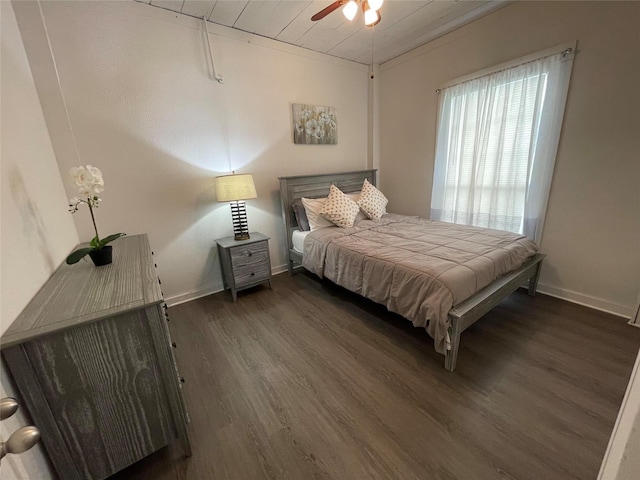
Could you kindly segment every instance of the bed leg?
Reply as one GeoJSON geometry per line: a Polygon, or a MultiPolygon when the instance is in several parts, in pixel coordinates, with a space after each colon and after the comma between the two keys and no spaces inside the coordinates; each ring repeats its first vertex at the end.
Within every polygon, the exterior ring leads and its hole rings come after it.
{"type": "Polygon", "coordinates": [[[451,325],[449,329],[449,333],[451,344],[451,349],[446,351],[445,358],[445,369],[452,373],[455,370],[460,341],[460,327],[458,318],[451,318],[451,325]]]}
{"type": "Polygon", "coordinates": [[[529,279],[528,290],[528,295],[530,296],[534,296],[537,290],[538,279],[539,279],[542,263],[540,260],[537,264],[535,272],[533,276],[529,279]]]}
{"type": "Polygon", "coordinates": [[[293,276],[294,270],[294,262],[291,260],[289,260],[288,263],[288,270],[289,276],[293,276]]]}

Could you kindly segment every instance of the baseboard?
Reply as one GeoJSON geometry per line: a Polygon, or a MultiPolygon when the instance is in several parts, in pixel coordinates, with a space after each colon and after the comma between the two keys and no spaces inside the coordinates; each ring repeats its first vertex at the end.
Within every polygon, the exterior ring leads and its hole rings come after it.
{"type": "MultiPolygon", "coordinates": [[[[539,283],[537,290],[538,292],[573,303],[588,307],[630,320],[634,312],[632,307],[627,307],[609,302],[603,299],[560,288],[550,286],[539,283]]],[[[194,291],[178,295],[165,299],[166,303],[170,307],[206,296],[212,294],[225,290],[221,284],[213,285],[194,291]]],[[[288,265],[284,264],[272,268],[272,275],[277,275],[288,271],[288,265]]],[[[629,323],[633,326],[640,326],[640,325],[629,323]]]]}
{"type": "Polygon", "coordinates": [[[633,313],[632,307],[627,307],[613,303],[603,299],[560,288],[550,286],[539,283],[537,291],[541,293],[577,304],[615,315],[623,318],[630,319],[633,313]]]}
{"type": "MultiPolygon", "coordinates": [[[[166,298],[165,301],[169,307],[184,303],[209,295],[223,291],[224,289],[222,284],[216,284],[190,292],[166,298]]],[[[278,266],[272,268],[272,275],[276,275],[288,271],[288,266],[286,264],[278,266]]]]}
{"type": "Polygon", "coordinates": [[[224,289],[222,284],[217,284],[193,291],[178,295],[166,298],[165,301],[169,307],[197,299],[205,296],[223,291],[224,289]]]}
{"type": "Polygon", "coordinates": [[[278,266],[272,268],[272,275],[276,275],[288,271],[288,265],[286,264],[278,266]]]}

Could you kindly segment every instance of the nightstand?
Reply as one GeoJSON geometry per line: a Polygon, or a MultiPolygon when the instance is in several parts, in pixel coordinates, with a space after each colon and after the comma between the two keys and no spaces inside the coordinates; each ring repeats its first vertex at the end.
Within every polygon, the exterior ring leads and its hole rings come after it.
{"type": "Polygon", "coordinates": [[[257,232],[250,232],[250,239],[237,241],[232,236],[214,240],[217,244],[225,287],[231,289],[233,301],[237,301],[237,292],[266,282],[271,286],[271,269],[268,242],[269,237],[257,232]]]}

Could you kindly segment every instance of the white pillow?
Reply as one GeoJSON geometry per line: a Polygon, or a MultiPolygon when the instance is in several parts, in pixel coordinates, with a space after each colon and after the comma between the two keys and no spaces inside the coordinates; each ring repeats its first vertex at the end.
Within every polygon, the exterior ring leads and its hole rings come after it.
{"type": "Polygon", "coordinates": [[[334,225],[330,221],[322,217],[319,213],[327,199],[326,197],[311,199],[313,198],[301,198],[309,223],[311,231],[321,228],[329,227],[334,225]]]}
{"type": "Polygon", "coordinates": [[[344,228],[352,227],[360,208],[359,206],[339,189],[335,185],[331,185],[330,189],[330,193],[325,203],[320,211],[320,215],[326,218],[338,226],[344,228]]]}
{"type": "Polygon", "coordinates": [[[379,190],[365,179],[360,198],[357,203],[360,207],[371,220],[378,221],[386,212],[386,206],[389,200],[379,190]]]}

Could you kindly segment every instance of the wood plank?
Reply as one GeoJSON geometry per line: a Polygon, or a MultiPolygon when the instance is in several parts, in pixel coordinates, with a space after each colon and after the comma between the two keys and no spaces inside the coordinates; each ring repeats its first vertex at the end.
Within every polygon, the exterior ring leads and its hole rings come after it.
{"type": "Polygon", "coordinates": [[[321,20],[314,22],[309,18],[329,4],[324,1],[313,1],[274,38],[278,40],[308,48],[325,53],[338,44],[350,37],[363,27],[362,22],[356,21],[348,21],[339,9],[321,20]]]}
{"type": "Polygon", "coordinates": [[[235,28],[271,38],[276,38],[281,31],[306,8],[308,1],[304,0],[290,0],[288,1],[252,1],[247,4],[233,26],[235,28]]]}
{"type": "Polygon", "coordinates": [[[224,292],[172,307],[172,335],[180,346],[176,352],[186,380],[185,395],[193,420],[189,427],[195,455],[184,462],[177,447],[168,447],[115,476],[113,480],[135,479],[246,478],[259,479],[434,478],[546,480],[591,479],[595,477],[620,405],[640,340],[640,330],[626,325],[625,320],[539,294],[532,298],[522,291],[514,293],[466,331],[456,373],[446,373],[427,333],[386,309],[307,273],[274,276],[274,289],[247,290],[236,304],[224,292]]]}
{"type": "MultiPolygon", "coordinates": [[[[482,1],[462,2],[449,2],[437,1],[429,2],[409,16],[394,23],[387,22],[384,16],[380,26],[384,24],[385,32],[376,38],[381,39],[375,43],[375,62],[379,64],[390,60],[406,52],[425,44],[430,41],[504,6],[509,2],[482,1]]],[[[362,63],[369,63],[370,54],[364,53],[357,57],[353,52],[351,58],[355,61],[362,63]]],[[[335,50],[334,54],[338,54],[339,50],[335,50]]]]}
{"type": "Polygon", "coordinates": [[[382,20],[379,25],[369,28],[363,25],[362,17],[357,17],[357,24],[359,28],[350,36],[332,46],[326,53],[343,58],[348,58],[363,64],[371,64],[372,52],[375,63],[383,63],[380,53],[393,41],[394,25],[404,28],[410,28],[414,25],[421,25],[419,16],[426,6],[432,3],[446,4],[451,6],[459,4],[450,2],[414,1],[387,2],[381,9],[382,20]]]}
{"type": "Polygon", "coordinates": [[[181,13],[181,11],[184,0],[151,0],[150,4],[154,6],[174,11],[177,13],[181,13]]]}
{"type": "MultiPolygon", "coordinates": [[[[331,3],[324,0],[313,0],[307,4],[306,8],[301,11],[298,16],[291,21],[278,35],[275,39],[288,43],[297,45],[300,38],[307,32],[320,26],[324,21],[318,21],[314,22],[310,20],[312,16],[327,6],[331,3]]],[[[332,19],[335,22],[343,22],[347,20],[340,12],[340,15],[336,15],[337,19],[333,19],[333,13],[322,20],[332,19]]],[[[334,13],[339,13],[339,11],[334,13]]]]}
{"type": "Polygon", "coordinates": [[[200,18],[204,17],[208,19],[213,10],[217,0],[184,0],[181,12],[184,14],[200,18]]]}
{"type": "Polygon", "coordinates": [[[233,27],[240,16],[248,4],[248,0],[217,0],[208,20],[226,26],[233,27]]]}

